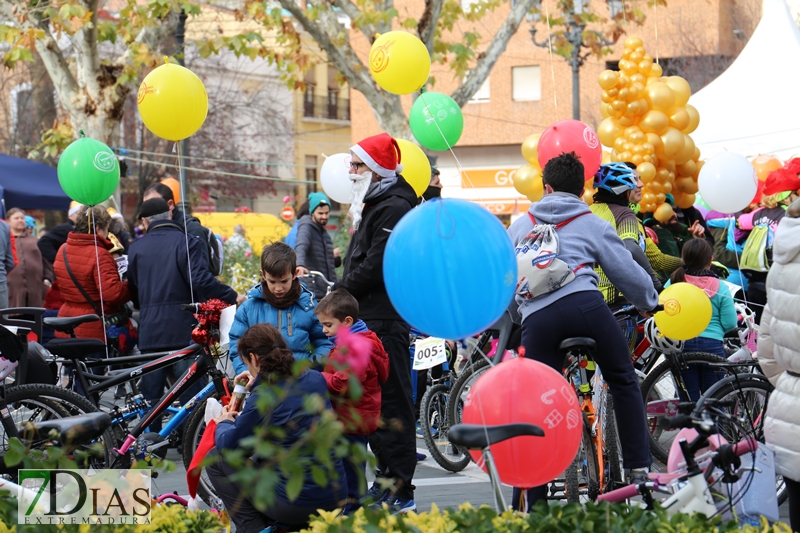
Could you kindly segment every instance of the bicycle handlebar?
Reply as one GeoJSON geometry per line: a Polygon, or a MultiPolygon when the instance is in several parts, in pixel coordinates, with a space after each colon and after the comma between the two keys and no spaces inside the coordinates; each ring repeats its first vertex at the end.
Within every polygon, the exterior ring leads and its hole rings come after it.
{"type": "Polygon", "coordinates": [[[321,279],[325,284],[331,287],[336,283],[332,282],[327,279],[321,272],[308,270],[308,274],[300,276],[300,277],[304,278],[309,277],[317,277],[321,279]]]}
{"type": "Polygon", "coordinates": [[[181,304],[179,308],[183,311],[193,311],[191,312],[197,313],[199,304],[197,303],[193,303],[189,304],[181,304]]]}
{"type": "Polygon", "coordinates": [[[614,503],[623,501],[634,497],[646,491],[656,490],[659,486],[658,481],[652,481],[639,484],[633,484],[602,494],[598,496],[598,502],[602,502],[605,501],[614,503]]]}

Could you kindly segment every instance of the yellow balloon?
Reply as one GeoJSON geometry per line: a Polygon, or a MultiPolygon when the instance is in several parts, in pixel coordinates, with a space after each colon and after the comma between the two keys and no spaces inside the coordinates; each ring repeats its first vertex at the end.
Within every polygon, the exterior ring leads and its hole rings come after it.
{"type": "Polygon", "coordinates": [[[665,132],[669,125],[669,117],[661,111],[654,109],[647,112],[642,118],[639,124],[641,130],[646,133],[653,133],[660,135],[665,132]]]}
{"type": "Polygon", "coordinates": [[[684,145],[682,149],[674,156],[674,160],[677,165],[680,165],[690,160],[694,154],[695,149],[696,147],[692,138],[688,135],[682,133],[684,140],[684,145]]]}
{"type": "Polygon", "coordinates": [[[592,188],[585,187],[584,189],[584,193],[582,197],[583,201],[589,205],[593,205],[593,197],[597,190],[592,188]]]}
{"type": "Polygon", "coordinates": [[[711,301],[703,290],[688,283],[676,283],[666,288],[659,297],[659,301],[664,307],[664,311],[656,313],[655,320],[657,327],[664,336],[677,340],[687,340],[698,337],[706,328],[711,320],[712,310],[711,301]]]}
{"type": "Polygon", "coordinates": [[[624,44],[625,48],[633,51],[637,48],[643,46],[643,40],[638,37],[633,36],[626,39],[624,44]]]}
{"type": "Polygon", "coordinates": [[[612,154],[611,151],[607,150],[603,150],[602,156],[601,159],[601,164],[606,164],[611,162],[611,158],[612,154]]]}
{"type": "Polygon", "coordinates": [[[654,78],[658,79],[657,78],[661,77],[663,73],[662,68],[659,64],[653,64],[650,74],[650,77],[654,78]]]}
{"type": "Polygon", "coordinates": [[[675,95],[670,87],[665,83],[658,82],[651,84],[646,87],[646,96],[653,109],[657,109],[668,113],[675,107],[676,101],[675,95]]]}
{"type": "Polygon", "coordinates": [[[426,82],[430,73],[431,61],[430,56],[424,44],[416,37],[409,33],[401,31],[391,31],[378,37],[371,47],[369,58],[369,64],[370,72],[375,80],[382,88],[391,93],[401,95],[413,93],[421,88],[426,82]]]}
{"type": "Polygon", "coordinates": [[[407,182],[411,185],[418,197],[424,193],[430,183],[431,175],[431,169],[429,159],[419,147],[411,142],[403,139],[396,139],[401,152],[401,163],[403,166],[401,173],[407,182]]]}
{"type": "Polygon", "coordinates": [[[672,89],[676,99],[675,106],[685,106],[688,102],[691,95],[691,88],[688,82],[683,78],[679,76],[671,76],[667,78],[666,84],[672,89]]]}
{"type": "Polygon", "coordinates": [[[644,162],[637,166],[637,171],[641,178],[644,183],[652,182],[656,174],[656,168],[652,163],[644,162]]]}
{"type": "Polygon", "coordinates": [[[690,118],[689,123],[687,127],[683,129],[683,133],[690,134],[696,130],[700,122],[700,118],[699,113],[696,108],[691,105],[686,105],[685,109],[690,118]]]}
{"type": "MultiPolygon", "coordinates": [[[[669,203],[661,203],[655,211],[654,214],[654,218],[660,222],[665,223],[670,220],[674,212],[672,207],[669,203]]],[[[656,197],[655,203],[658,203],[658,197],[656,197]]],[[[665,200],[661,199],[662,202],[665,200]]],[[[644,200],[644,194],[643,197],[644,200]]]]}
{"type": "Polygon", "coordinates": [[[208,97],[203,82],[190,70],[177,64],[166,63],[149,73],[141,83],[138,93],[138,105],[139,113],[145,126],[156,136],[172,141],[178,141],[189,137],[198,131],[205,121],[208,110],[208,97]]]}
{"type": "Polygon", "coordinates": [[[604,70],[599,76],[598,82],[602,89],[607,90],[613,89],[616,85],[618,80],[618,74],[614,71],[608,70],[604,70]]]}
{"type": "Polygon", "coordinates": [[[669,125],[677,129],[682,131],[688,127],[690,123],[691,118],[688,112],[685,108],[681,107],[677,107],[672,114],[669,119],[669,125]]]}
{"type": "Polygon", "coordinates": [[[604,119],[599,125],[597,129],[597,135],[602,144],[609,147],[614,146],[614,141],[623,133],[623,129],[615,119],[610,117],[604,119]]]}
{"type": "Polygon", "coordinates": [[[521,148],[522,154],[526,161],[539,167],[537,151],[538,144],[541,134],[531,134],[523,142],[521,148]]]}
{"type": "Polygon", "coordinates": [[[515,188],[519,193],[528,197],[533,201],[538,201],[543,195],[542,171],[539,167],[531,164],[526,164],[515,171],[513,178],[513,183],[515,188]]]}
{"type": "Polygon", "coordinates": [[[673,128],[669,127],[661,137],[662,138],[664,155],[668,158],[673,158],[683,150],[685,143],[685,134],[673,128]]]}

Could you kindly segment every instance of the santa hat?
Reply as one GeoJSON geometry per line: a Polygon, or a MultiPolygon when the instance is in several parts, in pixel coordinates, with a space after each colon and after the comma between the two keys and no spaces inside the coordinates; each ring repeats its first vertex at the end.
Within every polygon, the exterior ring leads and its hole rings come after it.
{"type": "Polygon", "coordinates": [[[778,169],[770,173],[764,185],[764,195],[769,196],[780,193],[789,191],[793,192],[800,189],[800,179],[797,174],[787,169],[778,169]]]}
{"type": "Polygon", "coordinates": [[[350,148],[351,153],[358,156],[367,166],[371,170],[383,178],[391,177],[402,171],[403,165],[399,164],[401,160],[401,152],[396,140],[386,133],[384,133],[367,138],[350,148]]]}

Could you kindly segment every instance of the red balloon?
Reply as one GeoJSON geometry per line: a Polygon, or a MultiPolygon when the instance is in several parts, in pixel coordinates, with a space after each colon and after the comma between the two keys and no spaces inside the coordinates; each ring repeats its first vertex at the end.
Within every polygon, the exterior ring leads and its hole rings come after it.
{"type": "MultiPolygon", "coordinates": [[[[504,362],[485,372],[471,388],[463,409],[462,422],[483,425],[498,425],[514,423],[528,423],[537,425],[545,431],[545,437],[518,437],[490,446],[502,482],[519,488],[530,488],[548,483],[566,470],[576,455],[580,444],[582,429],[582,415],[574,388],[558,372],[539,362],[524,357],[504,362]]],[[[470,454],[475,462],[485,469],[480,451],[472,450],[470,454]]]]}
{"type": "Polygon", "coordinates": [[[591,127],[580,121],[574,120],[564,120],[549,126],[541,135],[538,146],[538,160],[542,170],[549,160],[563,153],[574,152],[579,158],[584,167],[584,173],[585,181],[592,179],[600,166],[602,158],[602,147],[596,133],[591,127]]]}

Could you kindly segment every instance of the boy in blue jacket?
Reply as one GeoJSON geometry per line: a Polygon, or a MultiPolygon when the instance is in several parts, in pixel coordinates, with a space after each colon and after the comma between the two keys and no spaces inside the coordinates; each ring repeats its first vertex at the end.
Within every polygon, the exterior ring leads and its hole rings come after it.
{"type": "Polygon", "coordinates": [[[235,379],[248,378],[248,385],[253,383],[255,379],[248,371],[246,366],[238,356],[237,344],[239,339],[249,327],[261,323],[269,323],[280,331],[295,359],[310,359],[315,362],[320,361],[328,355],[333,345],[323,332],[322,326],[313,311],[316,305],[312,292],[297,278],[296,254],[293,249],[284,243],[278,242],[264,248],[261,259],[261,283],[248,292],[248,299],[238,308],[230,332],[230,357],[237,375],[235,379]]]}

